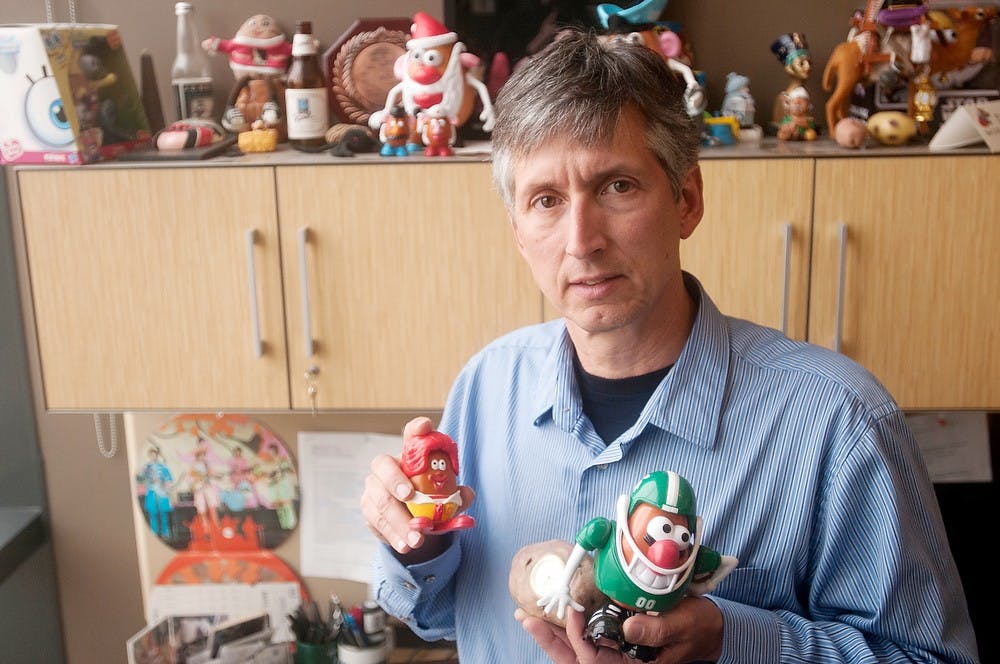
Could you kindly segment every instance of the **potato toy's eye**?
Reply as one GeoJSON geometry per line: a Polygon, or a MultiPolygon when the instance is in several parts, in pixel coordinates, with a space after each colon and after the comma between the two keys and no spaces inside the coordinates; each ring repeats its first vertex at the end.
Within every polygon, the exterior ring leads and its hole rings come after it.
{"type": "Polygon", "coordinates": [[[439,51],[435,50],[427,50],[423,55],[421,59],[424,64],[430,66],[436,66],[440,64],[442,60],[442,57],[439,51]]]}
{"type": "Polygon", "coordinates": [[[685,526],[673,524],[667,517],[658,516],[652,519],[647,526],[646,531],[647,541],[672,540],[683,548],[691,544],[691,535],[689,530],[685,526]]]}
{"type": "Polygon", "coordinates": [[[641,34],[637,32],[632,32],[626,36],[626,41],[632,44],[638,45],[642,45],[644,42],[643,38],[641,34]]]}
{"type": "Polygon", "coordinates": [[[40,141],[52,147],[61,147],[72,143],[73,136],[69,120],[54,77],[46,76],[33,82],[25,97],[25,117],[31,130],[40,141]]]}

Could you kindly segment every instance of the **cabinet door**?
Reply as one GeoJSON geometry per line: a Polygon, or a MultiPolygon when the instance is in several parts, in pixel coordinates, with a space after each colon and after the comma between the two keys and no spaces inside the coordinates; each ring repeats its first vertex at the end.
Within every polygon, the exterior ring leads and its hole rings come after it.
{"type": "Polygon", "coordinates": [[[708,159],[701,162],[704,185],[705,215],[691,237],[681,243],[682,268],[698,277],[714,301],[724,313],[783,330],[792,338],[804,339],[806,332],[813,174],[813,161],[809,159],[727,160],[708,159]]]}
{"type": "Polygon", "coordinates": [[[999,409],[1000,401],[1000,335],[997,324],[997,289],[1000,284],[1000,194],[1000,158],[988,156],[818,160],[809,337],[815,342],[832,348],[839,336],[840,350],[872,371],[905,409],[999,409]],[[838,302],[842,307],[838,330],[838,302]]]}
{"type": "Polygon", "coordinates": [[[271,168],[130,169],[23,171],[18,174],[33,304],[46,404],[51,409],[289,408],[276,212],[271,168]],[[259,328],[260,346],[253,342],[255,319],[259,328]]]}
{"type": "Polygon", "coordinates": [[[425,409],[442,407],[452,381],[466,361],[485,344],[506,331],[541,320],[541,296],[517,251],[502,204],[492,189],[488,164],[434,163],[386,164],[277,169],[277,181],[285,278],[293,408],[311,407],[305,376],[310,366],[318,367],[316,407],[346,409],[425,409]]]}

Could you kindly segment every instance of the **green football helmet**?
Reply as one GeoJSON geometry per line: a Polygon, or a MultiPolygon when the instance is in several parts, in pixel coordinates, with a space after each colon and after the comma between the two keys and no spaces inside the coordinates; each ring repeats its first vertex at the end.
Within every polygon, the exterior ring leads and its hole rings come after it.
{"type": "Polygon", "coordinates": [[[697,510],[694,490],[686,479],[673,471],[654,471],[641,479],[631,493],[629,502],[628,513],[631,514],[638,503],[646,503],[663,510],[671,513],[687,516],[692,527],[696,524],[697,510]]]}

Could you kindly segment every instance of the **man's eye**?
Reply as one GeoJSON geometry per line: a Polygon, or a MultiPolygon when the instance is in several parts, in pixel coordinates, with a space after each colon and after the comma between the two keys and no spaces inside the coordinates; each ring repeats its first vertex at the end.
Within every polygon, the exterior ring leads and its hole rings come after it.
{"type": "Polygon", "coordinates": [[[557,200],[555,196],[547,195],[542,195],[532,201],[532,207],[547,209],[555,207],[557,203],[557,200]]]}
{"type": "Polygon", "coordinates": [[[608,191],[612,193],[622,194],[631,191],[633,187],[632,183],[624,180],[618,180],[611,183],[608,187],[608,191]]]}

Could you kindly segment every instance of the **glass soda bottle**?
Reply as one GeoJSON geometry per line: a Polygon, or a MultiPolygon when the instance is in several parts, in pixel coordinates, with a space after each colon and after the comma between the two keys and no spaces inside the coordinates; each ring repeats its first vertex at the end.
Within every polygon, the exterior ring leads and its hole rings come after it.
{"type": "Polygon", "coordinates": [[[325,134],[329,126],[328,94],[318,55],[318,44],[312,34],[311,21],[297,21],[292,47],[292,61],[288,72],[286,86],[286,113],[288,141],[292,147],[301,148],[319,147],[326,143],[325,134]]]}
{"type": "Polygon", "coordinates": [[[213,119],[213,88],[209,58],[201,46],[194,23],[192,13],[193,8],[190,2],[176,2],[175,13],[177,17],[177,53],[171,70],[171,80],[175,95],[178,119],[195,118],[213,119]]]}

